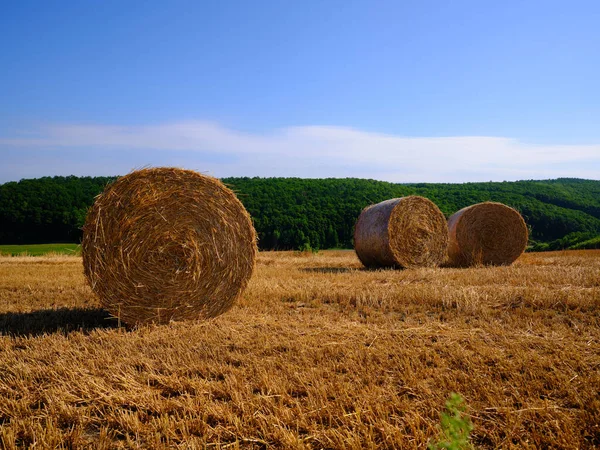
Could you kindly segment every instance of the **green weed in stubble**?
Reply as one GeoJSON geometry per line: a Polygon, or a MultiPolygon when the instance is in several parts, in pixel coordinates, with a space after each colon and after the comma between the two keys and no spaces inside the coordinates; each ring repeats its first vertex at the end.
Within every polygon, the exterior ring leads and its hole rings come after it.
{"type": "Polygon", "coordinates": [[[464,400],[458,393],[452,393],[445,404],[447,410],[441,414],[441,431],[437,442],[428,444],[428,450],[469,450],[475,448],[469,441],[470,432],[473,430],[473,426],[468,416],[464,415],[465,409],[464,400]]]}

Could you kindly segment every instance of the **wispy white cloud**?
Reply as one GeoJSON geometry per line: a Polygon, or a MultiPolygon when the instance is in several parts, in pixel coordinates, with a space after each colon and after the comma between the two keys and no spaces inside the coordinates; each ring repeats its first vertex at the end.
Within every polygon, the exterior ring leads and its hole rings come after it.
{"type": "Polygon", "coordinates": [[[136,167],[147,165],[178,165],[204,171],[216,176],[242,176],[365,177],[400,182],[449,182],[548,178],[568,176],[600,179],[600,145],[534,145],[503,137],[468,136],[454,137],[408,137],[364,131],[352,128],[325,126],[300,126],[283,128],[266,133],[241,132],[208,121],[187,121],[143,126],[72,125],[68,124],[45,126],[20,135],[0,137],[0,147],[5,163],[0,172],[0,181],[25,177],[60,174],[106,174],[125,173],[136,167]]]}

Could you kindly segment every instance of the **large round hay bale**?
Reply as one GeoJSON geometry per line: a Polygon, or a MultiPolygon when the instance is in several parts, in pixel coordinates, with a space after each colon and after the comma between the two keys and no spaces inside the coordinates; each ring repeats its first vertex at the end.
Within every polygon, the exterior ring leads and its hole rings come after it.
{"type": "Polygon", "coordinates": [[[354,245],[357,256],[366,267],[396,267],[403,268],[436,266],[442,263],[446,259],[448,234],[446,218],[435,204],[426,198],[415,196],[391,199],[365,208],[361,213],[356,223],[354,237],[354,245]]]}
{"type": "Polygon", "coordinates": [[[99,195],[87,216],[83,230],[82,253],[85,274],[92,289],[98,296],[103,306],[113,315],[129,325],[148,323],[166,323],[172,320],[207,318],[217,316],[230,308],[246,287],[253,271],[257,252],[255,231],[248,213],[233,192],[216,179],[192,171],[173,168],[153,168],[136,171],[120,178],[99,195]]]}
{"type": "Polygon", "coordinates": [[[489,202],[484,202],[464,208],[452,215],[448,221],[449,235],[448,264],[452,266],[464,267],[482,264],[487,265],[508,265],[515,261],[526,249],[528,238],[528,229],[521,215],[514,209],[501,203],[489,202]]]}

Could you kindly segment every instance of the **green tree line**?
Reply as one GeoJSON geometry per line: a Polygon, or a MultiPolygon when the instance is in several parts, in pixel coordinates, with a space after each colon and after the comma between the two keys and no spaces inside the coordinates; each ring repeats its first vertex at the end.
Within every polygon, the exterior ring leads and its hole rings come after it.
{"type": "MultiPolygon", "coordinates": [[[[253,218],[261,249],[306,249],[351,248],[354,224],[363,207],[391,198],[409,195],[420,195],[433,200],[447,217],[465,206],[484,201],[498,201],[513,207],[521,212],[530,229],[533,248],[540,250],[576,247],[581,248],[598,246],[600,233],[600,181],[573,179],[533,181],[450,184],[421,183],[417,184],[400,184],[364,179],[242,178],[223,178],[224,183],[234,190],[253,218]]],[[[47,177],[0,184],[0,244],[24,244],[58,242],[79,242],[86,213],[95,198],[115,177],[47,177]]]]}

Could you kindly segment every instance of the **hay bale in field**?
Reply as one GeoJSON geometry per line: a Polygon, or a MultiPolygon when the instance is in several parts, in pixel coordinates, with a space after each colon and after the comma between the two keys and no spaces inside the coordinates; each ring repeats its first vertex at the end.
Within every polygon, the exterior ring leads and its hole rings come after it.
{"type": "Polygon", "coordinates": [[[173,168],[153,168],[135,171],[111,184],[96,199],[87,216],[83,230],[82,253],[85,274],[92,289],[99,297],[103,306],[113,315],[130,325],[146,323],[166,323],[172,320],[207,318],[217,316],[230,308],[247,285],[253,271],[257,252],[255,231],[248,213],[233,192],[216,179],[192,171],[173,168]]]}
{"type": "Polygon", "coordinates": [[[448,234],[446,219],[443,214],[435,204],[426,198],[415,196],[409,196],[389,200],[366,207],[361,213],[356,223],[354,237],[354,245],[357,256],[366,267],[400,267],[405,268],[435,266],[442,264],[446,257],[448,234]]]}
{"type": "Polygon", "coordinates": [[[448,219],[449,237],[449,254],[448,265],[460,267],[465,267],[479,264],[490,265],[508,265],[515,261],[526,249],[528,238],[528,229],[521,215],[514,209],[501,203],[489,202],[484,202],[464,208],[454,214],[448,219]]]}

